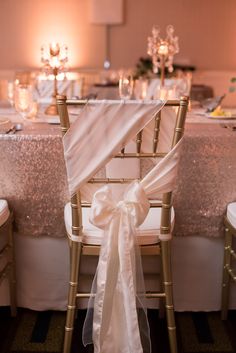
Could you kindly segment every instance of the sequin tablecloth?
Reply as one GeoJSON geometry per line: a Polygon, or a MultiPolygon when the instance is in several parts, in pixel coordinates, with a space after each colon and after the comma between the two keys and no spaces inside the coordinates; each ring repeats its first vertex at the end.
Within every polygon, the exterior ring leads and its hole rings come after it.
{"type": "MultiPolygon", "coordinates": [[[[63,217],[63,207],[68,198],[65,166],[63,157],[61,135],[59,126],[38,123],[26,125],[23,130],[13,135],[0,134],[0,198],[6,198],[14,211],[18,233],[27,236],[40,236],[61,237],[65,236],[65,231],[63,217]]],[[[222,222],[227,203],[236,200],[236,132],[222,127],[218,122],[213,124],[202,122],[201,118],[197,122],[190,117],[187,121],[183,152],[179,170],[179,187],[174,193],[174,205],[176,209],[176,217],[175,236],[189,236],[193,235],[215,237],[223,235],[222,222]]]]}
{"type": "Polygon", "coordinates": [[[6,198],[14,211],[16,221],[17,231],[26,236],[44,236],[61,237],[65,235],[63,216],[64,203],[68,200],[68,193],[60,130],[59,127],[47,124],[32,124],[24,126],[24,130],[13,135],[0,135],[0,198],[6,198]]]}
{"type": "Polygon", "coordinates": [[[236,132],[222,127],[221,123],[210,124],[202,123],[192,123],[189,119],[186,128],[183,151],[179,169],[179,178],[178,189],[174,194],[174,204],[176,211],[176,218],[175,235],[180,236],[187,235],[191,235],[215,237],[223,236],[223,217],[228,202],[236,201],[236,132]]]}

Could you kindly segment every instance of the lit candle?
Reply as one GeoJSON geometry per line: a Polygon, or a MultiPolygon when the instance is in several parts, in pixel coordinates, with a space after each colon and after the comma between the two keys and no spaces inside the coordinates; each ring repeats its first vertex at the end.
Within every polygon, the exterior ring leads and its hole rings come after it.
{"type": "Polygon", "coordinates": [[[57,56],[53,56],[52,58],[51,56],[50,62],[50,66],[53,68],[59,68],[60,67],[60,63],[58,57],[57,56]]]}
{"type": "Polygon", "coordinates": [[[162,55],[167,56],[169,51],[168,46],[167,44],[163,42],[164,43],[161,43],[158,49],[159,56],[160,55],[162,55]]]}
{"type": "Polygon", "coordinates": [[[141,99],[145,99],[147,94],[147,88],[148,84],[147,80],[143,81],[142,80],[141,91],[141,99]]]}

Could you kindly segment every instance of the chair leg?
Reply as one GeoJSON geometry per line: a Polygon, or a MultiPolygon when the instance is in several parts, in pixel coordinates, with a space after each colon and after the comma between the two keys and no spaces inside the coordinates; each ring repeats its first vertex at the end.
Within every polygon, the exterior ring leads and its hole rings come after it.
{"type": "MultiPolygon", "coordinates": [[[[159,301],[159,318],[162,319],[164,318],[165,314],[165,298],[160,298],[159,301]]],[[[160,261],[160,292],[164,293],[164,285],[163,272],[163,268],[162,261],[160,261]]]]}
{"type": "Polygon", "coordinates": [[[81,243],[72,241],[70,249],[70,276],[69,291],[68,300],[67,313],[65,331],[64,340],[64,344],[63,353],[70,353],[71,349],[71,345],[74,325],[76,310],[76,296],[78,289],[78,280],[80,261],[82,247],[81,243]]]}
{"type": "Polygon", "coordinates": [[[11,312],[11,316],[15,317],[17,313],[16,296],[16,276],[15,259],[15,255],[13,238],[12,219],[11,221],[8,228],[8,242],[9,246],[8,253],[8,260],[10,264],[9,277],[9,284],[10,300],[11,312]]]}
{"type": "Polygon", "coordinates": [[[172,276],[171,269],[171,260],[170,256],[171,254],[170,245],[170,241],[162,241],[161,244],[161,249],[163,272],[164,287],[166,298],[166,312],[168,329],[170,348],[170,352],[173,353],[177,353],[177,345],[176,330],[174,313],[173,298],[172,276]]]}
{"type": "Polygon", "coordinates": [[[222,294],[221,313],[221,317],[222,321],[227,319],[228,309],[229,294],[230,280],[230,276],[228,270],[230,268],[231,264],[231,257],[230,250],[232,247],[232,235],[227,227],[226,229],[225,227],[225,235],[224,256],[223,274],[222,289],[222,294]]]}

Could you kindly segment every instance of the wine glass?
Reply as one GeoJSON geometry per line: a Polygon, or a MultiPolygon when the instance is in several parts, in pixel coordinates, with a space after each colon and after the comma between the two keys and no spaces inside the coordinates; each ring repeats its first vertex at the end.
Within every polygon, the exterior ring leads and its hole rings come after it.
{"type": "Polygon", "coordinates": [[[25,84],[20,84],[15,87],[15,108],[18,113],[25,119],[27,119],[30,112],[32,111],[33,107],[33,95],[32,86],[25,84]]]}
{"type": "Polygon", "coordinates": [[[147,95],[148,85],[148,80],[142,77],[135,81],[134,93],[135,99],[139,99],[143,100],[145,99],[147,95]]]}
{"type": "Polygon", "coordinates": [[[120,77],[119,82],[119,95],[121,99],[127,100],[131,98],[133,93],[134,81],[132,75],[123,73],[120,77]]]}
{"type": "Polygon", "coordinates": [[[15,90],[15,82],[13,81],[8,81],[7,84],[7,98],[9,102],[12,107],[14,106],[14,98],[15,92],[14,94],[15,90]]]}

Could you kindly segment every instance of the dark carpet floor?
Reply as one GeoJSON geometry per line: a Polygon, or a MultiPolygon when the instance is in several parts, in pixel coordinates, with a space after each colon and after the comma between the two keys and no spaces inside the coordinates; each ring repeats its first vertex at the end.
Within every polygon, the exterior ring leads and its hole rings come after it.
{"type": "MultiPolygon", "coordinates": [[[[62,349],[65,319],[65,312],[52,311],[38,312],[19,308],[17,318],[11,318],[9,312],[9,308],[0,308],[0,353],[60,353],[62,349]]],[[[176,313],[176,317],[178,344],[179,353],[208,353],[212,352],[223,353],[236,353],[236,311],[230,311],[227,321],[223,322],[221,321],[219,312],[207,313],[176,313]]],[[[165,319],[158,319],[158,312],[154,310],[150,310],[148,314],[151,329],[152,349],[152,353],[169,353],[168,340],[165,319]]],[[[81,333],[85,312],[80,310],[74,332],[72,348],[71,353],[93,353],[92,346],[84,348],[81,342],[81,333]]]]}

